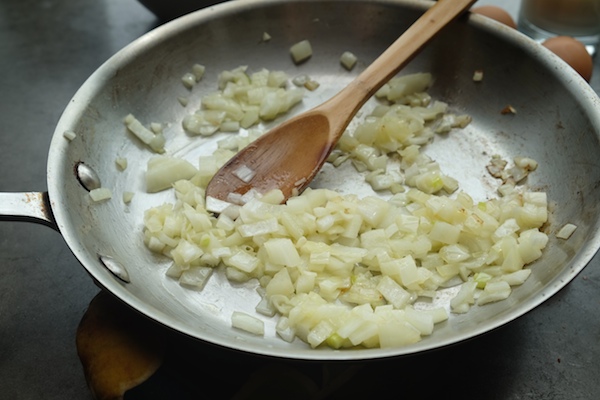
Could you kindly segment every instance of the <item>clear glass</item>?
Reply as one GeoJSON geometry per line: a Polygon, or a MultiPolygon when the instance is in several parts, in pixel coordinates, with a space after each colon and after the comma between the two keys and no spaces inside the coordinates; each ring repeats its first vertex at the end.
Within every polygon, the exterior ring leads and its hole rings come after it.
{"type": "Polygon", "coordinates": [[[550,37],[559,35],[572,36],[585,44],[590,54],[595,55],[600,39],[600,0],[522,0],[518,20],[519,30],[538,41],[542,41],[550,37]]]}

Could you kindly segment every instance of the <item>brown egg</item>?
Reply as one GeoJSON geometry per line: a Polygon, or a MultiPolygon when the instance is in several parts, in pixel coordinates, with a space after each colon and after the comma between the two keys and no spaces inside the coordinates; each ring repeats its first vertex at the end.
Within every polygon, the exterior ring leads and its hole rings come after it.
{"type": "Polygon", "coordinates": [[[517,26],[514,20],[509,13],[505,10],[499,7],[493,6],[479,6],[471,9],[471,12],[486,16],[512,28],[516,30],[517,26]]]}
{"type": "Polygon", "coordinates": [[[580,74],[586,81],[590,81],[593,69],[593,63],[592,58],[582,43],[574,38],[566,36],[558,36],[545,40],[542,44],[551,51],[561,58],[580,74]]]}

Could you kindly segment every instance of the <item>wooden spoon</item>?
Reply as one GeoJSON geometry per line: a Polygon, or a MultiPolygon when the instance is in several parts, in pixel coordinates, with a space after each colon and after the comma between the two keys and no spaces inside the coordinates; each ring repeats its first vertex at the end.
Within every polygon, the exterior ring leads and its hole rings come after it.
{"type": "Polygon", "coordinates": [[[241,151],[224,165],[215,175],[206,189],[207,206],[211,211],[220,212],[226,205],[252,189],[256,192],[262,194],[274,189],[280,189],[284,196],[284,201],[291,196],[298,194],[310,183],[322,166],[355,114],[372,95],[404,66],[443,28],[471,6],[477,0],[440,0],[431,7],[412,25],[378,58],[346,87],[333,97],[317,107],[293,117],[260,137],[241,151]]]}

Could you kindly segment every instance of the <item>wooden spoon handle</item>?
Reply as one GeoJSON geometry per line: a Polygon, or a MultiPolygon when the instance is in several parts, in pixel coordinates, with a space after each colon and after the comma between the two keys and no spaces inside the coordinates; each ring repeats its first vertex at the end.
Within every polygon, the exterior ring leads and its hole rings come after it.
{"type": "Polygon", "coordinates": [[[346,87],[322,106],[329,109],[328,113],[330,117],[331,131],[334,136],[330,138],[333,142],[337,141],[354,115],[374,93],[405,66],[440,30],[468,9],[477,0],[438,0],[436,4],[431,7],[368,67],[346,87]]]}

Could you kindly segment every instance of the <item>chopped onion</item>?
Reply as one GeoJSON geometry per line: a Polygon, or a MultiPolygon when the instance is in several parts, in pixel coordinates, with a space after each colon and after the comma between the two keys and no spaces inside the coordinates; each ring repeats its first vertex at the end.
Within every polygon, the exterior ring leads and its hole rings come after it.
{"type": "Polygon", "coordinates": [[[295,63],[299,64],[305,61],[312,56],[312,47],[310,41],[306,40],[301,41],[296,43],[290,47],[290,52],[293,59],[295,63]]]}
{"type": "Polygon", "coordinates": [[[501,110],[501,114],[516,114],[517,112],[515,108],[511,105],[508,105],[501,110]]]}
{"type": "MultiPolygon", "coordinates": [[[[220,141],[213,155],[200,157],[199,167],[167,157],[155,157],[149,162],[147,174],[148,191],[173,187],[177,201],[147,210],[144,217],[144,242],[149,249],[174,260],[167,273],[182,284],[201,288],[214,268],[223,265],[227,279],[241,283],[256,278],[260,284],[261,301],[256,306],[256,313],[280,318],[274,330],[288,343],[298,337],[312,347],[327,346],[337,349],[357,346],[382,348],[412,344],[433,333],[436,324],[449,318],[446,309],[420,310],[420,298],[430,302],[440,289],[460,285],[449,305],[452,313],[466,313],[472,307],[506,299],[514,286],[523,284],[532,272],[526,266],[540,258],[549,238],[540,229],[548,220],[547,194],[516,186],[519,179],[538,167],[534,159],[515,157],[513,167],[495,156],[487,169],[502,180],[498,196],[478,203],[461,190],[457,181],[443,172],[438,164],[419,150],[437,135],[467,126],[470,116],[451,114],[447,104],[432,100],[426,91],[432,83],[431,74],[419,73],[392,78],[376,95],[382,103],[344,134],[329,159],[336,167],[349,160],[375,190],[391,192],[388,200],[375,196],[344,195],[328,189],[309,189],[283,203],[282,191],[259,194],[252,190],[243,195],[231,193],[225,202],[205,196],[205,188],[214,173],[238,151],[261,134],[251,129],[247,137],[237,135],[220,141]],[[389,159],[396,157],[400,170],[389,170],[389,159]],[[208,212],[217,209],[218,218],[208,212]]],[[[200,134],[226,130],[225,124],[243,127],[281,115],[302,99],[303,89],[284,89],[287,76],[264,69],[250,74],[246,66],[219,74],[219,92],[203,97],[202,108],[183,120],[187,133],[200,134]],[[249,100],[240,102],[235,93],[249,100]]],[[[232,326],[259,335],[265,334],[263,320],[237,311],[232,316],[232,326]]],[[[243,165],[235,174],[247,183],[255,172],[243,165]]],[[[310,80],[308,76],[294,78],[294,85],[303,85],[310,80]]]]}
{"type": "MultiPolygon", "coordinates": [[[[265,69],[249,74],[247,66],[241,66],[232,70],[223,71],[219,74],[218,83],[219,91],[202,96],[200,109],[185,117],[182,122],[183,127],[188,134],[195,135],[211,136],[217,132],[238,132],[241,128],[248,129],[262,120],[271,120],[288,111],[295,105],[301,101],[304,95],[304,91],[298,88],[290,89],[285,88],[288,78],[284,71],[270,71],[265,69]]],[[[204,73],[204,66],[195,65],[192,74],[197,81],[204,73]]],[[[187,105],[187,101],[182,105],[187,105]]]]}
{"type": "MultiPolygon", "coordinates": [[[[464,194],[456,198],[442,197],[412,189],[387,201],[372,197],[360,199],[323,189],[307,189],[303,194],[280,205],[277,196],[269,204],[258,196],[241,206],[236,220],[223,215],[189,234],[222,237],[219,246],[187,243],[180,237],[182,227],[167,221],[175,217],[177,208],[160,207],[167,213],[156,220],[150,212],[146,217],[146,243],[184,266],[208,254],[226,265],[228,279],[241,281],[259,277],[265,288],[265,299],[279,298],[278,312],[289,319],[284,332],[294,332],[312,346],[387,346],[393,343],[413,343],[431,332],[431,324],[444,320],[438,316],[433,320],[415,309],[415,314],[397,321],[390,313],[376,310],[386,304],[399,312],[413,305],[418,296],[430,297],[432,292],[456,278],[465,282],[451,305],[454,313],[467,312],[474,303],[481,305],[506,298],[514,285],[522,284],[530,272],[523,267],[538,258],[547,242],[547,236],[534,228],[519,233],[518,220],[510,217],[533,202],[541,203],[545,197],[525,195],[516,190],[509,196],[477,204],[464,194]],[[331,318],[330,309],[315,307],[336,304],[336,299],[343,300],[347,305],[338,304],[331,318]],[[349,241],[345,246],[335,240],[343,231],[349,241]],[[389,337],[392,325],[398,329],[399,338],[389,337]],[[172,231],[172,240],[162,236],[172,231]],[[353,310],[362,305],[361,313],[353,310]]],[[[202,188],[191,186],[187,190],[202,193],[202,188]]]]}
{"type": "Polygon", "coordinates": [[[251,181],[255,174],[255,171],[251,169],[247,166],[243,165],[234,171],[234,175],[244,182],[247,183],[251,181]]]}
{"type": "Polygon", "coordinates": [[[109,189],[104,187],[100,187],[92,190],[88,193],[94,202],[98,202],[110,199],[112,196],[112,191],[109,189]]]}
{"type": "Polygon", "coordinates": [[[63,137],[69,141],[71,141],[77,137],[75,136],[77,136],[75,132],[71,130],[67,130],[63,132],[63,137]]]}
{"type": "Polygon", "coordinates": [[[197,289],[202,289],[205,285],[209,278],[212,274],[215,268],[209,267],[196,267],[183,271],[178,281],[183,285],[193,287],[197,289]]]}
{"type": "Polygon", "coordinates": [[[340,62],[347,70],[351,70],[355,65],[357,61],[357,57],[352,53],[348,51],[347,51],[342,54],[340,58],[340,62]]]}
{"type": "Polygon", "coordinates": [[[568,224],[563,225],[556,234],[556,237],[562,239],[568,239],[573,234],[577,227],[576,225],[570,223],[566,223],[568,224]]]}
{"type": "Polygon", "coordinates": [[[200,81],[203,77],[205,73],[205,66],[200,64],[194,64],[192,67],[192,73],[194,76],[196,82],[200,81]]]}
{"type": "Polygon", "coordinates": [[[300,75],[293,78],[292,81],[293,84],[300,87],[304,86],[306,83],[307,82],[311,80],[309,76],[304,74],[305,75],[300,75]]]}
{"type": "Polygon", "coordinates": [[[152,193],[161,191],[170,188],[172,184],[181,179],[190,179],[197,173],[197,169],[190,163],[183,159],[173,157],[161,156],[151,158],[148,162],[146,173],[146,188],[148,193],[152,193]]]}
{"type": "Polygon", "coordinates": [[[477,300],[477,305],[483,305],[488,303],[506,299],[510,294],[512,290],[508,282],[504,281],[499,281],[495,282],[490,282],[486,285],[484,290],[480,294],[477,300]]]}
{"type": "Polygon", "coordinates": [[[147,128],[137,119],[131,114],[128,114],[124,120],[126,126],[128,130],[132,133],[140,140],[155,152],[159,153],[163,153],[164,149],[165,139],[162,133],[155,133],[151,130],[147,128]]]}
{"type": "Polygon", "coordinates": [[[194,74],[190,72],[186,72],[182,77],[181,80],[183,84],[186,88],[191,89],[196,83],[196,78],[194,74]]]}
{"type": "Polygon", "coordinates": [[[259,319],[242,312],[234,311],[231,318],[232,327],[240,329],[253,334],[261,336],[264,335],[264,323],[259,319]]]}
{"type": "Polygon", "coordinates": [[[117,157],[115,161],[117,167],[120,171],[124,171],[127,167],[128,166],[128,162],[126,158],[122,157],[117,157]]]}
{"type": "Polygon", "coordinates": [[[307,89],[311,91],[313,91],[317,89],[320,85],[319,83],[313,80],[307,80],[309,81],[305,82],[303,86],[307,89]]]}
{"type": "Polygon", "coordinates": [[[125,191],[127,192],[123,192],[123,194],[122,198],[124,203],[127,204],[131,203],[135,193],[133,192],[125,191]]]}
{"type": "Polygon", "coordinates": [[[296,338],[296,333],[294,329],[290,325],[288,317],[280,317],[276,325],[276,331],[279,336],[285,341],[290,343],[296,338]]]}

